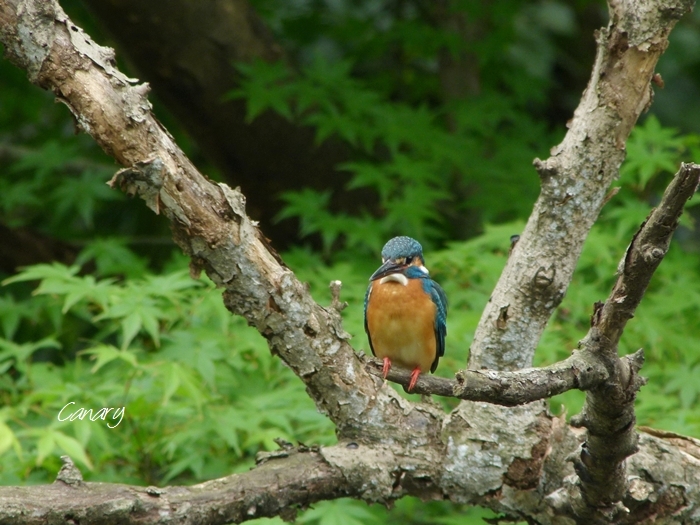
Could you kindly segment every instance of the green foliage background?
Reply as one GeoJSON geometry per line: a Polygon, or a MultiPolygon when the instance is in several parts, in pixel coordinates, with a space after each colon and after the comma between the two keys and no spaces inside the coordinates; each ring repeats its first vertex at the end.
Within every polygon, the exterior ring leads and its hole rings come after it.
{"type": "MultiPolygon", "coordinates": [[[[166,222],[104,184],[116,168],[85,135],[75,136],[68,112],[39,90],[29,88],[23,73],[0,61],[0,222],[12,228],[30,228],[82,248],[74,265],[42,264],[2,277],[0,311],[0,484],[50,483],[60,466],[59,455],[66,453],[78,462],[87,479],[142,484],[192,483],[250,469],[257,451],[278,448],[273,439],[329,445],[335,441],[333,426],[315,410],[300,381],[272,355],[257,332],[224,310],[219,291],[206,279],[190,279],[185,258],[170,246],[166,222]],[[57,421],[57,413],[71,400],[76,408],[126,407],[126,416],[115,429],[95,421],[57,421]]],[[[298,218],[301,237],[283,257],[321,304],[329,302],[328,282],[343,280],[344,322],[356,349],[367,349],[362,326],[362,302],[368,276],[376,268],[381,245],[394,234],[408,234],[423,241],[431,273],[445,288],[451,305],[446,355],[437,373],[448,377],[465,365],[473,331],[507,256],[510,235],[520,232],[539,190],[531,161],[562,139],[565,127],[557,112],[574,109],[580,91],[567,91],[560,85],[563,65],[588,71],[590,63],[575,55],[571,42],[593,46],[591,34],[581,34],[585,16],[602,11],[600,2],[452,2],[449,9],[464,13],[484,29],[468,42],[423,16],[426,3],[381,1],[338,2],[259,0],[255,4],[293,57],[290,65],[258,63],[236,65],[245,79],[229,96],[246,99],[250,121],[269,110],[315,130],[318,144],[333,135],[350,144],[355,158],[336,168],[353,173],[348,189],[363,187],[375,191],[381,208],[338,214],[329,209],[331,193],[302,188],[282,195],[278,219],[298,218]],[[474,56],[481,89],[453,99],[442,94],[438,76],[440,59],[474,56]]],[[[660,93],[653,111],[633,132],[619,182],[620,192],[606,205],[586,244],[573,284],[542,338],[536,365],[563,359],[587,330],[592,303],[606,297],[625,247],[681,161],[700,160],[697,89],[700,78],[700,40],[697,15],[679,26],[661,68],[672,95],[660,93]]],[[[645,348],[648,361],[642,372],[650,378],[637,403],[638,423],[700,437],[700,353],[698,236],[689,213],[621,344],[623,353],[645,348]]],[[[321,503],[300,516],[299,523],[478,523],[489,511],[404,498],[391,510],[347,500],[321,503]]],[[[584,397],[572,391],[551,401],[553,411],[577,412],[584,397]]]]}

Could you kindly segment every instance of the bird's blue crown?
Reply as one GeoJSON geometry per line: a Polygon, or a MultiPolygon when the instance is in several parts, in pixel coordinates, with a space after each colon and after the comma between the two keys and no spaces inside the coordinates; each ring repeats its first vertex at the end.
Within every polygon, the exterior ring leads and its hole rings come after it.
{"type": "Polygon", "coordinates": [[[391,239],[385,244],[382,250],[381,255],[384,260],[393,260],[403,258],[419,257],[423,261],[423,252],[421,244],[414,239],[406,236],[399,236],[391,239]]]}

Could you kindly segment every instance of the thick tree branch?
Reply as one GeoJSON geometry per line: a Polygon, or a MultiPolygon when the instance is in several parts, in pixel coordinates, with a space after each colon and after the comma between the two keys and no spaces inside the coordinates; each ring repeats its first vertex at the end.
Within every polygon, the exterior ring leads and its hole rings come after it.
{"type": "Polygon", "coordinates": [[[470,351],[469,369],[516,369],[530,366],[541,335],[554,309],[560,304],[570,282],[584,242],[605,201],[609,185],[616,178],[624,156],[625,141],[639,116],[652,101],[651,80],[657,61],[668,45],[668,35],[680,17],[692,9],[693,0],[631,0],[610,2],[610,24],[597,33],[598,50],[591,78],[580,103],[568,125],[569,131],[561,144],[552,150],[552,156],[545,161],[535,159],[535,166],[541,178],[541,192],[528,222],[511,255],[478,325],[470,351]]]}
{"type": "MultiPolygon", "coordinates": [[[[253,519],[281,515],[288,519],[294,518],[297,510],[320,500],[361,495],[361,486],[347,482],[348,473],[331,465],[318,450],[293,450],[281,452],[247,473],[234,475],[188,487],[179,486],[162,488],[129,486],[117,484],[84,482],[58,479],[53,484],[40,487],[10,487],[0,489],[0,523],[43,525],[47,523],[79,523],[83,525],[135,524],[152,523],[174,525],[239,523],[253,519]]],[[[362,450],[343,447],[342,453],[360,454],[362,450]]]]}
{"type": "MultiPolygon", "coordinates": [[[[526,517],[534,523],[557,525],[568,523],[553,515],[551,508],[563,513],[569,503],[568,492],[575,489],[570,465],[563,460],[576,450],[579,440],[560,419],[540,418],[535,425],[537,440],[531,441],[521,419],[526,411],[507,409],[510,426],[503,426],[502,415],[491,405],[473,404],[474,413],[463,410],[466,404],[453,416],[472,427],[462,431],[462,436],[450,433],[448,440],[458,440],[454,445],[455,457],[447,456],[443,463],[434,456],[416,455],[414,449],[397,445],[363,445],[351,442],[317,450],[288,448],[265,455],[254,470],[189,487],[143,487],[104,483],[76,483],[73,476],[53,484],[24,487],[0,487],[0,524],[119,524],[124,525],[217,524],[237,522],[276,514],[291,518],[297,509],[324,498],[348,496],[383,502],[409,494],[418,496],[487,505],[512,516],[526,517]],[[532,454],[526,455],[526,447],[532,447],[532,454]],[[520,452],[507,454],[508,449],[520,452]]],[[[631,458],[629,468],[631,486],[623,502],[631,512],[622,524],[695,524],[700,503],[700,485],[693,482],[700,474],[700,441],[675,434],[649,430],[641,434],[640,452],[631,458]]],[[[453,433],[455,426],[450,424],[445,429],[453,433]]]]}

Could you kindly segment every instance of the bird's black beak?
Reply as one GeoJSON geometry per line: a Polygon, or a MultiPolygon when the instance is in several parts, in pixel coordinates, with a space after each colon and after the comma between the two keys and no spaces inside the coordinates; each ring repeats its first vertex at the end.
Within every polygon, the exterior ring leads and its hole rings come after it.
{"type": "Polygon", "coordinates": [[[388,275],[402,271],[404,269],[405,265],[398,264],[392,260],[387,260],[384,264],[377,269],[372,275],[369,280],[372,281],[376,280],[388,275]]]}

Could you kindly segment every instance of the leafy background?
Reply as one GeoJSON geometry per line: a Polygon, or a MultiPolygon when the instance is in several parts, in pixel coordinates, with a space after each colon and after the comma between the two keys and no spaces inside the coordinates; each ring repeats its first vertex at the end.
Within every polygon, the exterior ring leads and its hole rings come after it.
{"type": "MultiPolygon", "coordinates": [[[[69,113],[39,89],[29,88],[23,73],[0,61],[0,226],[32,230],[78,249],[72,264],[39,264],[3,274],[0,298],[0,484],[51,483],[66,452],[78,463],[87,479],[153,485],[192,483],[250,469],[259,450],[276,449],[275,438],[310,444],[333,444],[334,427],[316,411],[299,380],[271,354],[258,332],[224,310],[219,291],[206,279],[190,279],[185,258],[172,246],[165,221],[105,185],[117,167],[85,135],[75,135],[69,113]],[[59,410],[72,400],[76,407],[126,407],[126,416],[115,429],[101,422],[56,420],[59,410]]],[[[510,235],[520,232],[539,189],[531,161],[559,141],[588,75],[594,45],[588,26],[604,23],[604,4],[588,0],[574,2],[499,0],[490,3],[446,2],[448,16],[466,16],[479,29],[466,41],[425,16],[426,3],[418,1],[302,1],[258,0],[253,3],[292,57],[290,64],[256,62],[236,65],[245,80],[227,96],[246,100],[249,122],[270,110],[301,126],[313,126],[318,145],[332,136],[349,144],[354,157],[336,169],[353,174],[346,189],[365,188],[375,193],[380,206],[338,214],[329,205],[333,192],[300,187],[280,195],[278,220],[299,220],[299,236],[282,256],[321,304],[329,302],[328,282],[343,281],[344,321],[357,349],[367,349],[362,324],[362,298],[382,244],[394,234],[408,234],[423,241],[432,275],[445,287],[451,306],[446,356],[437,373],[448,377],[465,365],[474,328],[507,257],[510,235]],[[473,60],[480,87],[447,97],[439,85],[440,62],[446,60],[473,60]]],[[[700,77],[700,16],[696,14],[681,22],[659,67],[667,86],[630,138],[615,197],[606,205],[587,242],[569,292],[548,326],[536,355],[536,365],[563,359],[586,332],[593,302],[606,297],[625,246],[682,161],[700,160],[700,106],[696,95],[700,77]]],[[[645,347],[647,359],[643,372],[650,380],[637,398],[638,423],[700,437],[700,336],[700,283],[694,197],[683,224],[621,344],[622,353],[645,347]]],[[[480,523],[491,511],[405,497],[391,510],[348,500],[321,503],[300,515],[299,522],[328,525],[335,523],[480,523]]],[[[571,392],[550,400],[554,412],[576,413],[583,401],[582,393],[571,392]]],[[[159,105],[157,109],[189,153],[198,151],[159,105]]],[[[74,2],[64,2],[85,24],[91,23],[74,2]]]]}

